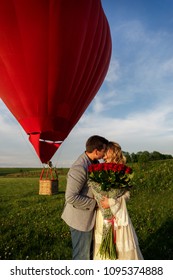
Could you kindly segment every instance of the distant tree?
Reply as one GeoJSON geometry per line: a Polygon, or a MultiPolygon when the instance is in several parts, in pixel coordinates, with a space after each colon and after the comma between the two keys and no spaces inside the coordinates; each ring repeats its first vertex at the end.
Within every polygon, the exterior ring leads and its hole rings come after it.
{"type": "Polygon", "coordinates": [[[130,153],[129,152],[125,152],[123,151],[124,156],[126,157],[126,161],[129,163],[132,162],[130,153]]]}
{"type": "Polygon", "coordinates": [[[173,159],[173,156],[168,154],[163,154],[157,151],[154,151],[150,153],[151,152],[145,151],[140,151],[136,153],[133,153],[129,154],[128,152],[124,152],[124,153],[126,157],[128,162],[134,162],[132,163],[138,162],[145,163],[149,161],[161,160],[168,159],[173,159]]]}
{"type": "Polygon", "coordinates": [[[134,164],[134,162],[138,162],[138,158],[136,154],[134,153],[132,153],[131,156],[131,160],[134,164]]]}
{"type": "Polygon", "coordinates": [[[145,152],[141,152],[138,157],[138,162],[146,162],[150,161],[150,153],[147,151],[143,151],[145,152]]]}
{"type": "Polygon", "coordinates": [[[172,159],[173,157],[172,155],[166,154],[164,155],[165,159],[172,159]]]}
{"type": "Polygon", "coordinates": [[[142,159],[141,161],[142,157],[142,153],[144,152],[140,151],[136,153],[136,158],[137,162],[142,162],[142,159]]]}
{"type": "Polygon", "coordinates": [[[159,152],[157,151],[153,151],[151,154],[151,160],[159,160],[163,159],[163,155],[159,152]]]}

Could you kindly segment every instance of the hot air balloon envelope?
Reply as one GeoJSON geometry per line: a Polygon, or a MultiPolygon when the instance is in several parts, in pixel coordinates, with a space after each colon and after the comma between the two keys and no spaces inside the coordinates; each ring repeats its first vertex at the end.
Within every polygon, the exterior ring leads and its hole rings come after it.
{"type": "Polygon", "coordinates": [[[104,79],[108,69],[111,53],[111,39],[109,26],[103,10],[99,0],[6,0],[0,0],[0,88],[1,98],[26,132],[40,159],[44,163],[50,160],[60,145],[68,135],[80,118],[98,91],[104,79]]]}

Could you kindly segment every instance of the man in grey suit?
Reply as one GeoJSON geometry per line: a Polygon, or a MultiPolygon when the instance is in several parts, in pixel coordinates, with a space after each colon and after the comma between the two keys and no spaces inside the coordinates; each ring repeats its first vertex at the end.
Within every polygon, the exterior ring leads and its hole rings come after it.
{"type": "Polygon", "coordinates": [[[108,140],[101,136],[95,135],[89,138],[86,143],[86,150],[73,164],[70,169],[68,173],[67,179],[67,183],[65,197],[65,206],[61,217],[67,224],[70,227],[72,243],[73,250],[72,257],[73,260],[89,260],[92,240],[93,230],[95,223],[95,214],[96,202],[91,191],[87,184],[88,176],[88,167],[90,164],[97,163],[99,159],[103,158],[108,140]]]}

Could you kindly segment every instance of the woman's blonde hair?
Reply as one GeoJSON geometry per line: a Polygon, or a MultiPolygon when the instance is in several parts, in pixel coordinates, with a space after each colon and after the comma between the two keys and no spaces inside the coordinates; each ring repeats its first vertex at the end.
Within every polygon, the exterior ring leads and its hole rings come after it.
{"type": "Polygon", "coordinates": [[[112,152],[112,156],[109,160],[109,162],[113,162],[123,164],[127,163],[126,162],[126,158],[123,154],[122,149],[121,151],[121,147],[118,143],[110,141],[107,146],[107,150],[111,150],[112,152]]]}

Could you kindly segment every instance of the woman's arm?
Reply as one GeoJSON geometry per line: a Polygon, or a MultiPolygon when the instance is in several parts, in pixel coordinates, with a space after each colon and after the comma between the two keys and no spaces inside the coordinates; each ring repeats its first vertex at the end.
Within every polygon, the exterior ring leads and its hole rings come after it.
{"type": "MultiPolygon", "coordinates": [[[[103,198],[100,202],[100,203],[102,207],[102,208],[106,209],[111,207],[117,204],[120,200],[119,198],[115,199],[106,197],[107,196],[103,196],[103,198]]],[[[123,197],[127,200],[130,198],[130,193],[128,190],[124,195],[120,196],[123,197]]]]}

